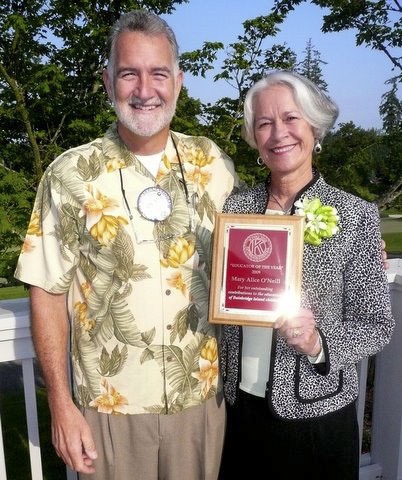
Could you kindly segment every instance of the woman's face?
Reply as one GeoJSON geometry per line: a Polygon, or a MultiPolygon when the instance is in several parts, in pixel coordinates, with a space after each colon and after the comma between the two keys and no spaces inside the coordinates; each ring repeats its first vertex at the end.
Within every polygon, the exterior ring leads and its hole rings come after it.
{"type": "Polygon", "coordinates": [[[281,85],[276,85],[263,90],[254,97],[254,110],[255,114],[254,125],[255,137],[260,156],[272,173],[285,174],[301,171],[307,168],[311,168],[314,143],[313,127],[303,117],[294,100],[292,91],[288,87],[281,85]]]}

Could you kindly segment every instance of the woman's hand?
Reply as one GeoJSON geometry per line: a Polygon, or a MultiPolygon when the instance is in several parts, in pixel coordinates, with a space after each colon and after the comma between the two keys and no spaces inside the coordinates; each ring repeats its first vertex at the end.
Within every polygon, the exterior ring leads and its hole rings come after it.
{"type": "Polygon", "coordinates": [[[316,324],[314,316],[310,309],[300,308],[296,315],[289,317],[282,317],[275,322],[274,328],[278,330],[279,334],[286,340],[287,344],[295,349],[299,353],[314,357],[318,356],[321,351],[321,346],[319,334],[316,328],[316,324]]]}
{"type": "Polygon", "coordinates": [[[381,252],[382,262],[385,270],[386,268],[386,271],[389,267],[389,264],[387,258],[387,253],[385,249],[386,247],[386,243],[382,238],[381,240],[381,252]]]}

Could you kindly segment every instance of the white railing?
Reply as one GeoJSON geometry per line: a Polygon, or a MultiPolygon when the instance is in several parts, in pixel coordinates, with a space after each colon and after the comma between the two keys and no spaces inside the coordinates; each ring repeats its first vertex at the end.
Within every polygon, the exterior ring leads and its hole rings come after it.
{"type": "MultiPolygon", "coordinates": [[[[19,360],[22,364],[26,414],[29,443],[29,450],[31,462],[31,475],[33,480],[42,480],[42,470],[37,419],[37,411],[35,389],[35,382],[33,365],[34,351],[32,346],[29,319],[27,300],[17,300],[9,302],[2,302],[0,321],[0,362],[5,362],[19,360]]],[[[0,479],[7,479],[4,454],[3,439],[2,434],[0,437],[0,479]]],[[[0,428],[1,426],[1,411],[0,413],[0,428]]]]}
{"type": "MultiPolygon", "coordinates": [[[[0,301],[0,362],[16,362],[21,363],[23,380],[28,439],[31,473],[31,480],[43,480],[43,476],[39,435],[34,368],[35,353],[33,347],[31,337],[28,298],[15,300],[0,301]]],[[[0,413],[0,480],[14,480],[7,477],[4,450],[3,438],[1,426],[1,410],[0,413]]],[[[67,467],[66,470],[66,480],[77,480],[77,474],[67,467]]]]}
{"type": "Polygon", "coordinates": [[[396,322],[396,327],[390,343],[385,349],[376,356],[376,365],[374,389],[371,449],[367,459],[367,476],[360,476],[360,480],[373,480],[377,479],[396,480],[402,480],[402,258],[390,260],[391,266],[388,276],[390,287],[393,312],[396,322]]]}
{"type": "MultiPolygon", "coordinates": [[[[360,480],[377,480],[383,478],[389,480],[402,480],[402,309],[402,259],[392,259],[390,263],[388,276],[391,292],[393,310],[397,324],[392,340],[375,358],[374,400],[372,416],[371,451],[361,456],[360,480]]],[[[26,413],[31,471],[31,480],[43,480],[35,389],[34,362],[35,356],[31,340],[28,299],[0,301],[0,362],[20,362],[22,366],[26,413]]],[[[360,366],[360,383],[361,387],[358,405],[358,417],[362,438],[367,369],[367,361],[363,361],[360,366]]],[[[1,425],[1,410],[0,413],[0,480],[7,480],[1,425]]],[[[66,480],[77,480],[77,475],[67,467],[66,472],[66,480]]]]}

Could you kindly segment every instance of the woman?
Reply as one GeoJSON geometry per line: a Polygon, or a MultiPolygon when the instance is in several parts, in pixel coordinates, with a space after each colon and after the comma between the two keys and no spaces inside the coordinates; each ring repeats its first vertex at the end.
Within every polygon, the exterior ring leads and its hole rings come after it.
{"type": "Polygon", "coordinates": [[[259,160],[270,170],[266,182],[227,198],[223,212],[257,214],[310,214],[305,221],[301,306],[292,318],[277,320],[274,328],[223,326],[220,357],[228,410],[228,423],[221,478],[231,480],[236,478],[357,480],[359,467],[359,438],[355,404],[359,389],[356,365],[362,358],[376,353],[390,341],[394,323],[391,311],[388,285],[381,258],[379,216],[376,206],[327,184],[313,165],[313,152],[319,153],[324,136],[334,124],[338,114],[338,107],[309,80],[292,72],[279,71],[270,74],[252,86],[245,99],[243,135],[246,141],[259,151],[259,160]]]}

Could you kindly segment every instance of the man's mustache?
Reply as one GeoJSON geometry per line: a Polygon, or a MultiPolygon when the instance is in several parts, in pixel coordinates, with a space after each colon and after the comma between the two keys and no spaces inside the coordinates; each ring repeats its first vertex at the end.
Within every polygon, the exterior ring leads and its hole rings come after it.
{"type": "Polygon", "coordinates": [[[155,107],[160,106],[164,103],[161,101],[160,100],[156,101],[158,102],[154,101],[151,103],[147,102],[149,101],[144,101],[141,99],[134,97],[135,98],[131,98],[128,103],[129,103],[130,106],[139,107],[155,107]]]}

